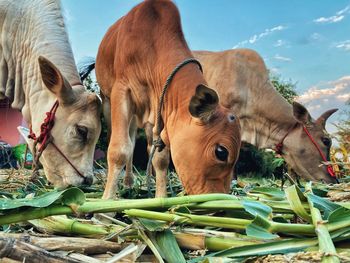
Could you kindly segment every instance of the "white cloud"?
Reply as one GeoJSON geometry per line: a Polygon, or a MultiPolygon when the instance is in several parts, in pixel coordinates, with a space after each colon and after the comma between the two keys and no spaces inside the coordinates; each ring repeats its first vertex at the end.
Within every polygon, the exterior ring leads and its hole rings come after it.
{"type": "Polygon", "coordinates": [[[350,100],[350,93],[346,94],[342,94],[337,96],[338,99],[345,102],[349,100],[350,100]]]}
{"type": "Polygon", "coordinates": [[[314,33],[312,33],[310,37],[311,40],[313,40],[317,41],[322,39],[324,37],[322,35],[316,32],[314,33]]]}
{"type": "Polygon", "coordinates": [[[296,99],[299,101],[299,102],[307,106],[310,112],[314,116],[318,116],[328,109],[333,108],[345,108],[345,102],[350,99],[350,74],[349,76],[345,76],[337,80],[319,84],[314,86],[310,88],[296,99]]]}
{"type": "Polygon", "coordinates": [[[286,43],[286,41],[280,39],[276,41],[274,45],[274,47],[280,47],[285,45],[286,43]]]}
{"type": "Polygon", "coordinates": [[[258,35],[255,35],[251,37],[248,41],[248,42],[252,44],[256,42],[258,39],[258,35]]]}
{"type": "Polygon", "coordinates": [[[314,23],[321,24],[327,24],[336,23],[342,21],[350,11],[350,5],[349,5],[344,8],[338,11],[335,15],[328,17],[320,17],[316,19],[313,20],[314,23]]]}
{"type": "Polygon", "coordinates": [[[305,106],[306,106],[312,116],[315,118],[319,117],[322,113],[330,109],[338,107],[339,111],[331,117],[330,121],[327,122],[327,131],[334,132],[338,129],[331,123],[336,123],[341,116],[341,112],[347,107],[345,103],[350,100],[350,74],[349,76],[345,76],[337,80],[331,81],[313,86],[296,99],[305,106]]]}
{"type": "Polygon", "coordinates": [[[313,20],[313,22],[318,23],[335,23],[339,22],[343,20],[345,16],[343,15],[339,15],[341,16],[335,15],[337,16],[325,17],[321,17],[313,20]]]}
{"type": "Polygon", "coordinates": [[[306,103],[311,102],[315,100],[328,99],[328,101],[332,101],[332,98],[337,98],[335,97],[343,94],[347,94],[347,96],[350,92],[350,76],[346,76],[339,79],[339,80],[328,82],[324,84],[314,86],[309,89],[303,94],[299,96],[298,100],[303,103],[306,103]],[[321,88],[324,87],[326,88],[321,88]]]}
{"type": "Polygon", "coordinates": [[[258,34],[256,34],[252,36],[247,40],[242,41],[237,44],[233,47],[233,49],[236,48],[241,47],[249,43],[249,44],[253,44],[260,40],[261,39],[275,32],[284,30],[288,27],[281,25],[279,25],[272,28],[265,29],[262,33],[258,34]]]}
{"type": "Polygon", "coordinates": [[[273,58],[277,60],[278,60],[286,62],[290,62],[293,60],[291,58],[280,56],[282,55],[276,54],[273,58]]]}
{"type": "Polygon", "coordinates": [[[339,42],[334,44],[335,47],[339,49],[342,49],[346,51],[350,51],[350,40],[344,40],[346,41],[339,42]]]}
{"type": "Polygon", "coordinates": [[[275,74],[279,74],[280,73],[280,69],[276,67],[271,68],[269,69],[271,73],[275,74]]]}
{"type": "Polygon", "coordinates": [[[342,15],[348,13],[350,10],[350,5],[347,6],[343,9],[337,12],[336,14],[338,15],[342,15]]]}

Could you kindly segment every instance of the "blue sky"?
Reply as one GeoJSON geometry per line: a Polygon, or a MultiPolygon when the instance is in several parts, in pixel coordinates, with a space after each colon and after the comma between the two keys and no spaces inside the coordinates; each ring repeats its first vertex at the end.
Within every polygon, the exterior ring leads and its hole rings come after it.
{"type": "MultiPolygon", "coordinates": [[[[271,71],[286,80],[290,79],[297,84],[297,92],[302,95],[299,100],[306,105],[315,117],[327,109],[337,107],[344,108],[344,102],[350,98],[350,0],[327,1],[323,0],[292,0],[288,1],[266,0],[175,0],[180,11],[185,37],[191,49],[196,50],[209,50],[216,51],[240,47],[250,48],[258,51],[271,71]]],[[[98,46],[108,27],[127,12],[140,1],[128,0],[63,0],[62,2],[70,39],[77,62],[87,56],[96,56],[98,46]]]]}

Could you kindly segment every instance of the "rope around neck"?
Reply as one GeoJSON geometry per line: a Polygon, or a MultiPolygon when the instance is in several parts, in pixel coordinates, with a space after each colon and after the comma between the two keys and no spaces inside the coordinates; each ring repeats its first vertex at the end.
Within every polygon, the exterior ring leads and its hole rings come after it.
{"type": "Polygon", "coordinates": [[[175,75],[181,68],[190,63],[194,63],[198,65],[201,72],[203,72],[202,67],[199,61],[194,58],[188,58],[176,66],[166,80],[166,81],[160,96],[158,107],[156,118],[156,136],[158,137],[153,140],[152,145],[150,152],[149,157],[147,164],[146,172],[148,192],[148,196],[150,197],[151,195],[151,191],[150,187],[151,181],[151,168],[152,160],[154,156],[156,149],[160,152],[164,149],[165,145],[160,136],[162,130],[164,125],[163,120],[161,115],[164,102],[165,95],[175,75]]]}

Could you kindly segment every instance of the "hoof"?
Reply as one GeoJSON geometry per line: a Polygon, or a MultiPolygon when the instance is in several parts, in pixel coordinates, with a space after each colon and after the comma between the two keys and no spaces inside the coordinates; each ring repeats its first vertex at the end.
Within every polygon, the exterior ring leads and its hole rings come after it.
{"type": "Polygon", "coordinates": [[[123,183],[125,188],[128,189],[129,189],[133,188],[134,182],[134,176],[135,175],[131,174],[126,176],[125,175],[123,183]]]}

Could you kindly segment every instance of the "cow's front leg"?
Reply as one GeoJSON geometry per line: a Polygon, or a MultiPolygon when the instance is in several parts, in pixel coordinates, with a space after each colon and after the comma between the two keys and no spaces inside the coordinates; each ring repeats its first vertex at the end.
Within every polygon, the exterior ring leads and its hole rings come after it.
{"type": "Polygon", "coordinates": [[[167,173],[170,160],[170,152],[168,147],[166,147],[160,152],[159,153],[157,149],[156,151],[152,162],[156,175],[156,197],[167,197],[167,173]]]}
{"type": "Polygon", "coordinates": [[[133,152],[133,146],[132,141],[129,135],[129,130],[132,119],[131,104],[131,99],[128,90],[123,86],[119,84],[115,84],[113,87],[110,100],[111,104],[111,133],[110,142],[108,148],[107,158],[108,164],[108,174],[107,181],[103,196],[103,199],[110,199],[114,198],[117,190],[117,185],[118,179],[122,171],[133,152]]]}

